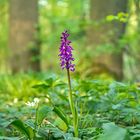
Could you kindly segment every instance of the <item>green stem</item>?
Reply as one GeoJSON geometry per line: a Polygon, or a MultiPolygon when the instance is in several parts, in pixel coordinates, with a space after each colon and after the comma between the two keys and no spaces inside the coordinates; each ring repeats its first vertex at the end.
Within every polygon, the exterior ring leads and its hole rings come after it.
{"type": "Polygon", "coordinates": [[[37,126],[37,121],[38,117],[37,119],[38,115],[37,117],[38,107],[39,107],[37,103],[37,105],[35,113],[35,121],[34,125],[35,123],[34,136],[34,140],[36,138],[37,126]]]}
{"type": "Polygon", "coordinates": [[[68,81],[69,91],[69,101],[72,114],[73,118],[73,124],[75,137],[78,137],[78,115],[75,105],[74,107],[74,103],[72,95],[72,90],[71,86],[70,73],[68,68],[67,70],[68,81]]]}

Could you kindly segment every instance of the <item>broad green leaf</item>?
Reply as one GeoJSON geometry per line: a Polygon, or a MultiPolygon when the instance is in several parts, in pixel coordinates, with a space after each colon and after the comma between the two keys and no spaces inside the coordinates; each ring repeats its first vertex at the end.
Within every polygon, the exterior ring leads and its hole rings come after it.
{"type": "Polygon", "coordinates": [[[52,111],[53,109],[54,108],[44,105],[42,106],[40,106],[37,111],[37,124],[40,125],[41,125],[43,120],[47,117],[48,113],[52,111]]]}
{"type": "Polygon", "coordinates": [[[34,120],[29,119],[25,121],[25,124],[33,129],[35,129],[35,127],[34,120]]]}
{"type": "Polygon", "coordinates": [[[0,136],[0,140],[19,140],[19,138],[17,137],[8,137],[0,136]]]}
{"type": "Polygon", "coordinates": [[[103,127],[104,131],[102,135],[100,136],[98,140],[130,140],[130,136],[129,138],[128,133],[126,129],[116,126],[114,123],[105,123],[107,124],[103,124],[103,127]]]}
{"type": "Polygon", "coordinates": [[[106,18],[107,21],[111,21],[116,20],[116,16],[112,15],[108,15],[106,18]]]}
{"type": "Polygon", "coordinates": [[[55,120],[54,125],[58,126],[61,130],[66,131],[68,128],[65,122],[59,117],[58,116],[55,120]]]}
{"type": "Polygon", "coordinates": [[[67,126],[69,125],[67,116],[65,115],[63,111],[59,108],[55,106],[54,105],[53,111],[65,122],[67,126]]]}
{"type": "Polygon", "coordinates": [[[49,78],[45,80],[46,84],[47,84],[51,87],[52,87],[54,80],[51,76],[50,78],[49,78]]]}
{"type": "Polygon", "coordinates": [[[82,140],[79,138],[74,137],[72,133],[66,133],[64,136],[64,140],[82,140]]]}
{"type": "Polygon", "coordinates": [[[36,89],[38,89],[36,90],[42,91],[49,88],[50,86],[46,84],[42,83],[41,84],[37,84],[31,87],[36,89]]]}
{"type": "Polygon", "coordinates": [[[24,134],[31,140],[33,137],[33,129],[30,127],[25,125],[25,123],[18,119],[16,120],[15,120],[10,124],[14,126],[18,129],[18,130],[24,134]]]}
{"type": "Polygon", "coordinates": [[[135,140],[139,140],[140,138],[140,134],[136,134],[130,137],[132,138],[130,139],[135,140]]]}

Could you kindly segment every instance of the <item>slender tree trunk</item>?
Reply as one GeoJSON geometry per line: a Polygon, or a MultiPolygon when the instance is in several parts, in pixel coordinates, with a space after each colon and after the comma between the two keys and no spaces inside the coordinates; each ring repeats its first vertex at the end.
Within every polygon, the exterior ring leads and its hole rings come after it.
{"type": "Polygon", "coordinates": [[[88,40],[89,46],[93,47],[93,52],[95,52],[98,47],[106,47],[105,44],[112,44],[112,49],[116,50],[116,51],[109,53],[107,53],[108,49],[106,52],[102,53],[97,56],[93,58],[93,73],[95,74],[108,73],[113,75],[116,79],[121,80],[123,76],[123,54],[122,50],[120,51],[118,51],[119,49],[117,45],[118,45],[118,40],[124,35],[125,29],[125,24],[121,22],[117,21],[109,22],[103,22],[102,24],[103,19],[104,19],[109,15],[116,15],[120,12],[126,12],[127,6],[127,0],[106,0],[108,1],[100,0],[91,0],[90,3],[91,7],[90,8],[90,17],[93,22],[93,26],[92,24],[88,31],[88,40]]]}
{"type": "Polygon", "coordinates": [[[13,74],[14,73],[22,71],[25,72],[29,70],[39,71],[40,69],[40,62],[38,58],[40,53],[39,49],[39,45],[40,43],[38,40],[37,35],[38,15],[38,0],[10,0],[10,25],[9,39],[10,57],[10,63],[13,74]]]}
{"type": "MultiPolygon", "coordinates": [[[[135,71],[135,79],[139,81],[140,77],[139,78],[140,72],[140,54],[139,56],[140,48],[140,36],[139,36],[135,39],[137,39],[137,43],[135,47],[134,49],[134,46],[133,45],[134,51],[135,49],[134,53],[135,54],[131,57],[135,58],[135,63],[133,67],[134,67],[135,71]]],[[[135,11],[137,24],[135,32],[135,34],[138,34],[136,35],[140,34],[140,0],[134,0],[135,7],[135,11]]]]}

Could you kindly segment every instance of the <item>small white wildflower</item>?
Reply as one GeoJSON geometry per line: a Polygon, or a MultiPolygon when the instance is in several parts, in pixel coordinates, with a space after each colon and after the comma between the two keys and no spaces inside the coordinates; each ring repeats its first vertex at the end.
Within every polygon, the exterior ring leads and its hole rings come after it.
{"type": "Polygon", "coordinates": [[[101,116],[99,115],[101,114],[96,114],[97,117],[101,116]]]}
{"type": "Polygon", "coordinates": [[[29,102],[29,101],[26,103],[25,104],[30,107],[34,107],[36,105],[35,102],[29,102]]]}
{"type": "Polygon", "coordinates": [[[37,104],[38,104],[40,100],[38,98],[34,98],[34,103],[37,104]]]}
{"type": "Polygon", "coordinates": [[[89,97],[89,101],[90,100],[94,97],[89,97]]]}
{"type": "Polygon", "coordinates": [[[34,107],[37,106],[40,100],[38,98],[34,98],[33,102],[29,102],[29,101],[26,103],[25,104],[30,107],[34,107]]]}
{"type": "Polygon", "coordinates": [[[47,98],[45,98],[45,102],[48,103],[49,101],[49,99],[47,98]]]}
{"type": "Polygon", "coordinates": [[[17,97],[16,99],[15,97],[13,103],[17,103],[18,101],[17,97]]]}

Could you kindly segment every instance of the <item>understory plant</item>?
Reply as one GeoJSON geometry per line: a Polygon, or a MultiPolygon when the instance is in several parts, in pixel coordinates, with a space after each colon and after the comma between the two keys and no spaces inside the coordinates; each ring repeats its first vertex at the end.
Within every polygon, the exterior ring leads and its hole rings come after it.
{"type": "Polygon", "coordinates": [[[73,99],[71,84],[71,82],[70,71],[74,71],[75,69],[75,65],[71,63],[73,62],[71,61],[75,61],[74,60],[72,53],[73,48],[72,47],[70,44],[71,42],[72,41],[68,40],[69,35],[67,31],[64,31],[62,34],[61,39],[60,54],[59,53],[61,64],[62,69],[66,69],[67,71],[68,82],[69,90],[69,102],[73,118],[73,122],[74,132],[75,136],[78,137],[78,114],[76,104],[73,99]]]}

